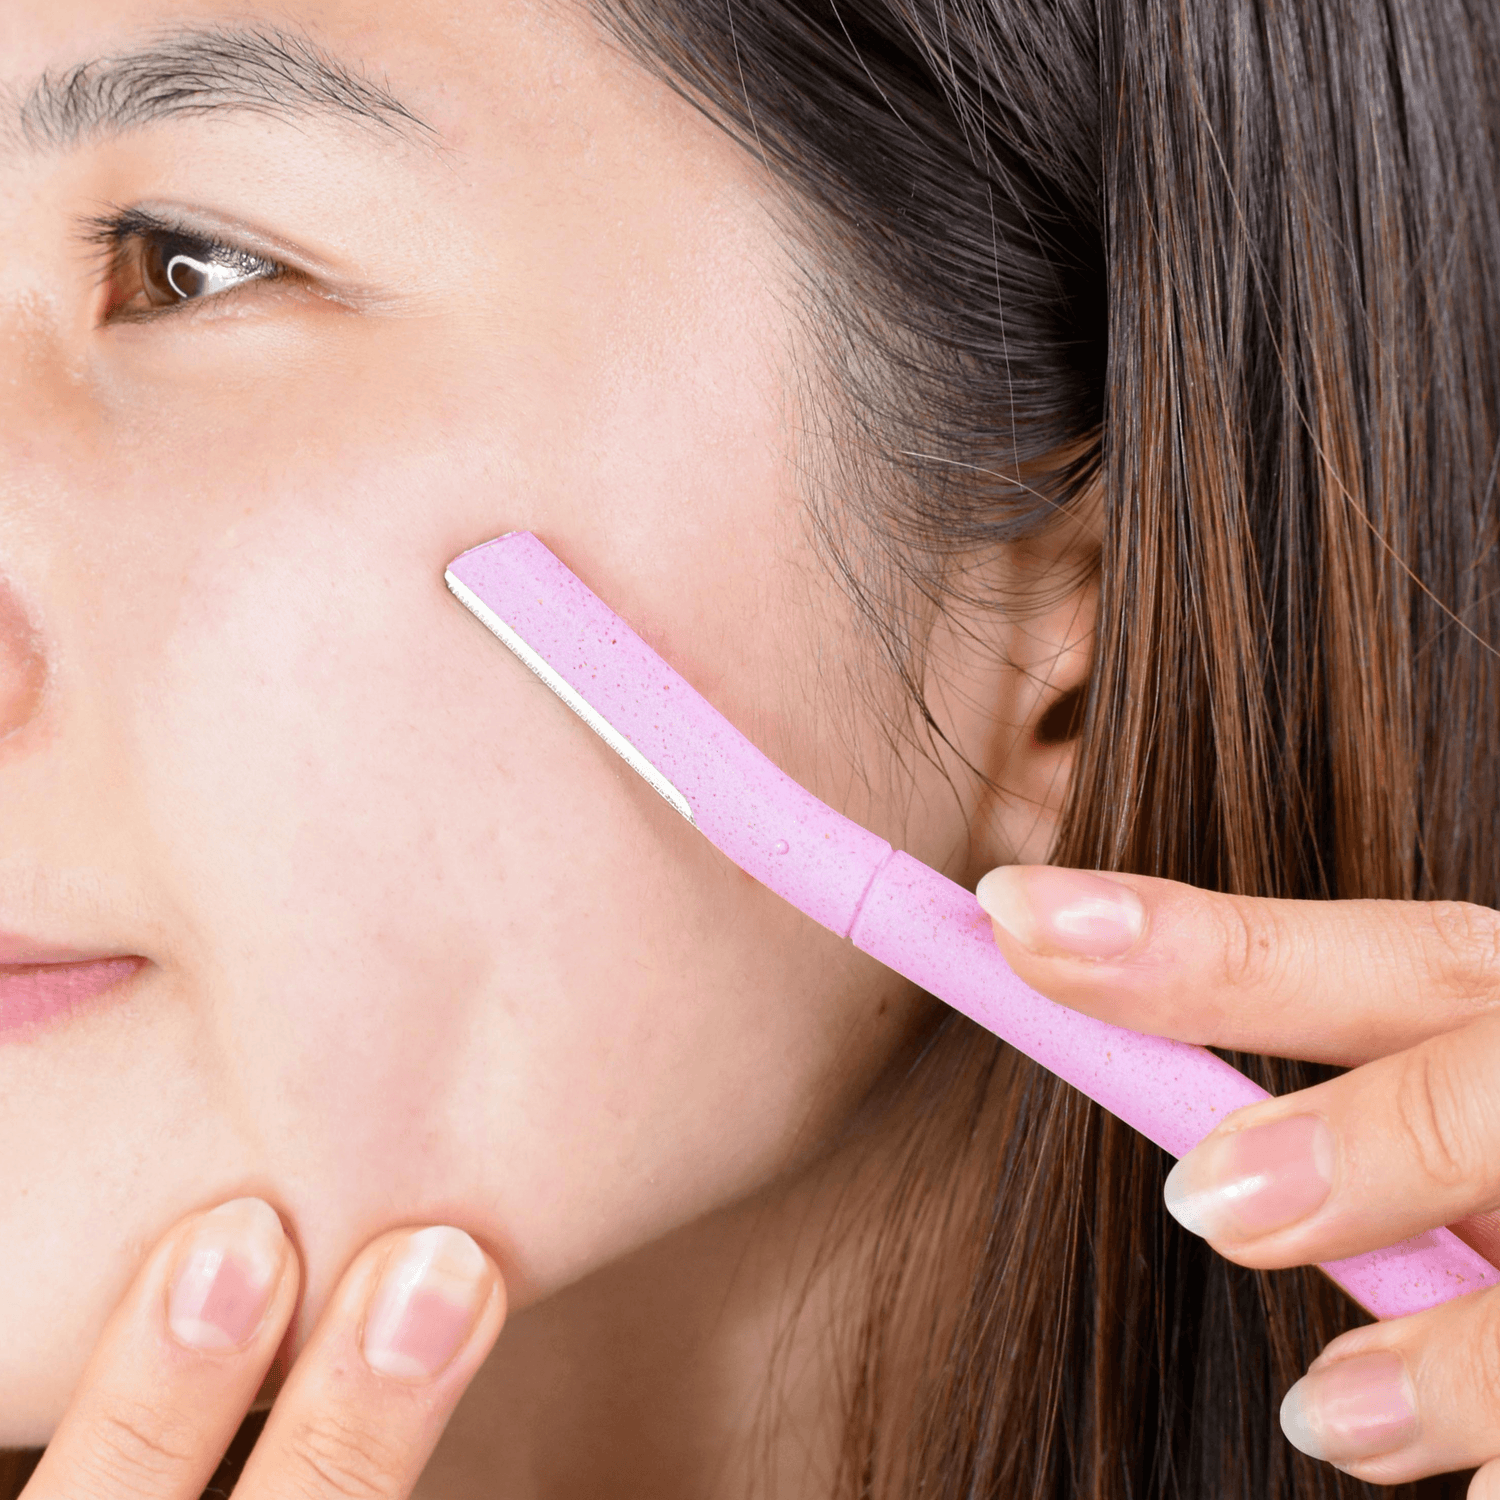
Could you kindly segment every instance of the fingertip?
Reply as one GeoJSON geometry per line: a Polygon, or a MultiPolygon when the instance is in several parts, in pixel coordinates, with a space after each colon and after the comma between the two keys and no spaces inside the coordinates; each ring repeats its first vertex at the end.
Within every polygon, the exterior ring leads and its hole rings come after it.
{"type": "Polygon", "coordinates": [[[1002,866],[985,874],[976,888],[976,899],[1001,931],[1035,955],[1100,961],[1121,958],[1139,943],[1146,926],[1146,909],[1139,895],[1120,880],[1092,872],[1045,866],[1002,866]]]}
{"type": "Polygon", "coordinates": [[[1001,866],[990,871],[979,881],[975,891],[976,899],[989,916],[999,935],[1004,932],[1034,952],[1037,947],[1035,924],[1025,890],[1021,866],[1001,866]]]}
{"type": "Polygon", "coordinates": [[[451,1224],[434,1224],[416,1229],[393,1231],[367,1246],[344,1276],[328,1323],[331,1330],[341,1326],[353,1334],[367,1367],[378,1377],[419,1385],[447,1384],[450,1368],[462,1382],[480,1364],[502,1329],[508,1309],[507,1289],[497,1259],[475,1237],[451,1224]]]}
{"type": "Polygon", "coordinates": [[[272,1312],[292,1252],[278,1213],[263,1199],[248,1197],[226,1202],[197,1219],[175,1256],[167,1292],[166,1323],[177,1344],[201,1354],[241,1350],[256,1341],[272,1312]]]}

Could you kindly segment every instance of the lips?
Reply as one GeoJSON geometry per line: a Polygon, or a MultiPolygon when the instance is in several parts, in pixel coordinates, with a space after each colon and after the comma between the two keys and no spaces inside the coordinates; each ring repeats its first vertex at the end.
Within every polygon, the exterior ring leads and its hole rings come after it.
{"type": "Polygon", "coordinates": [[[0,933],[0,1037],[60,1018],[122,985],[145,964],[140,956],[94,953],[41,943],[15,935],[0,933]]]}

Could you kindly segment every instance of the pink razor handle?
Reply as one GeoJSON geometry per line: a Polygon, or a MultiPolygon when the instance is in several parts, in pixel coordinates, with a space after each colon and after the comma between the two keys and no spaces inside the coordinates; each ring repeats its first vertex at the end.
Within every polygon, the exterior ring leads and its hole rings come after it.
{"type": "MultiPolygon", "coordinates": [[[[1266,1091],[1205,1048],[1117,1028],[1058,1005],[1023,984],[999,955],[989,919],[971,893],[820,802],[758,751],[531,534],[517,531],[464,553],[447,570],[447,585],[464,604],[673,806],[735,863],[817,921],[1031,1057],[1172,1154],[1183,1156],[1229,1112],[1269,1097],[1266,1091]]],[[[1441,1227],[1384,1249],[1321,1266],[1357,1302],[1380,1319],[1405,1315],[1499,1282],[1500,1273],[1448,1230],[1441,1227]]]]}

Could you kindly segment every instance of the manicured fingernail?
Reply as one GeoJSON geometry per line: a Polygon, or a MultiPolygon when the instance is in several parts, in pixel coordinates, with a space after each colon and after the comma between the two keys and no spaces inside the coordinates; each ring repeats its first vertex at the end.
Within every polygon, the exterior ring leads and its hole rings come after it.
{"type": "Polygon", "coordinates": [[[467,1340],[488,1289],[487,1261],[474,1239],[456,1228],[438,1226],[415,1232],[393,1255],[372,1298],[363,1341],[365,1359],[376,1372],[409,1380],[427,1380],[441,1372],[467,1340]]]}
{"type": "Polygon", "coordinates": [[[167,1322],[172,1335],[184,1346],[199,1350],[227,1350],[246,1344],[260,1328],[283,1269],[288,1247],[281,1221],[270,1205],[254,1197],[227,1202],[204,1216],[180,1252],[170,1285],[167,1322]]]}
{"type": "Polygon", "coordinates": [[[1386,1454],[1410,1441],[1417,1428],[1415,1406],[1401,1358],[1389,1350],[1350,1357],[1310,1371],[1289,1390],[1279,1411],[1283,1432],[1292,1445],[1311,1457],[1341,1464],[1386,1454]]]}
{"type": "Polygon", "coordinates": [[[1296,1115],[1251,1128],[1212,1134],[1174,1165],[1164,1184],[1165,1206],[1178,1222],[1195,1234],[1220,1242],[1250,1240],[1301,1220],[1320,1207],[1330,1192],[1334,1165],[1334,1137],[1324,1121],[1313,1115],[1296,1115]]]}
{"type": "Polygon", "coordinates": [[[1024,945],[1037,953],[1101,959],[1122,955],[1138,941],[1144,926],[1144,907],[1134,892],[1124,884],[1085,872],[1041,866],[1006,866],[988,872],[977,885],[976,898],[991,918],[1024,945]]]}

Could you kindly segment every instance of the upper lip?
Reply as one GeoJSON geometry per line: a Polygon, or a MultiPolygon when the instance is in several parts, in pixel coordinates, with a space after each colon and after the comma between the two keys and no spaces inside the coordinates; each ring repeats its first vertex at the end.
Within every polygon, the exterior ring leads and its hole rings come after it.
{"type": "Polygon", "coordinates": [[[131,957],[126,953],[76,949],[41,942],[24,936],[0,931],[0,967],[19,967],[76,964],[131,957]]]}

